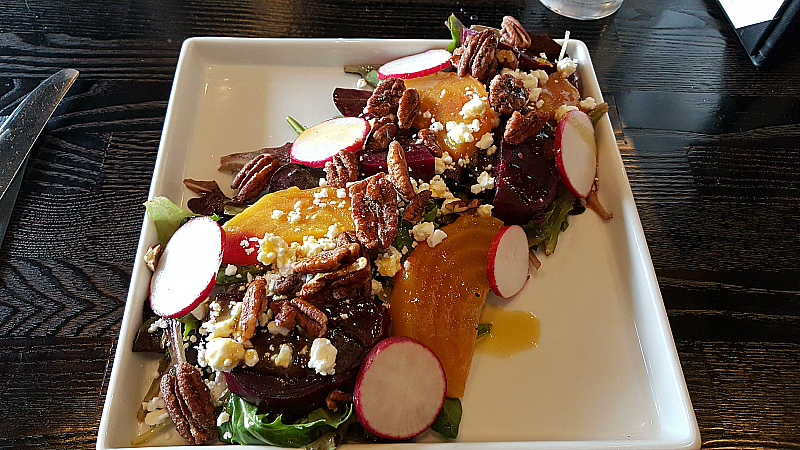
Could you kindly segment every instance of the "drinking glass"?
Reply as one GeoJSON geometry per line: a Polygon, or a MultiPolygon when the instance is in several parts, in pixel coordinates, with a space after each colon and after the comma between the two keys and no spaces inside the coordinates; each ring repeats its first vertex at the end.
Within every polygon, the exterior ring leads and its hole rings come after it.
{"type": "Polygon", "coordinates": [[[591,20],[603,18],[612,14],[618,10],[623,2],[623,0],[539,0],[542,4],[551,10],[561,15],[575,19],[586,20],[591,20]]]}

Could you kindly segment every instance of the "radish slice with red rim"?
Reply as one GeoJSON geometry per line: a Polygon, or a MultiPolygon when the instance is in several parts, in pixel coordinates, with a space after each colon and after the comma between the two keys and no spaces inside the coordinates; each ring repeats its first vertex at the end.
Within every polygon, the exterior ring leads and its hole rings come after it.
{"type": "Polygon", "coordinates": [[[450,59],[452,55],[447,50],[441,49],[433,49],[425,52],[400,58],[387,63],[379,67],[377,71],[380,80],[393,77],[403,79],[408,79],[420,77],[432,74],[451,66],[450,59]]]}
{"type": "Polygon", "coordinates": [[[577,110],[568,112],[559,122],[556,130],[554,151],[556,164],[562,179],[563,184],[577,197],[586,198],[589,194],[593,186],[597,170],[597,149],[593,125],[589,116],[584,112],[577,110]]]}

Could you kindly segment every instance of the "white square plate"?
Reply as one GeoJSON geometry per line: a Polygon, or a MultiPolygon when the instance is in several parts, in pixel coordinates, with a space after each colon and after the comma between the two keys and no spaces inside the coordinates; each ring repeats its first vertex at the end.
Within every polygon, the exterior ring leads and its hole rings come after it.
{"type": "MultiPolygon", "coordinates": [[[[504,303],[507,308],[533,312],[542,323],[537,347],[504,359],[476,352],[463,401],[463,415],[456,447],[517,449],[640,448],[685,449],[700,447],[699,434],[635,204],[609,120],[605,116],[596,129],[599,152],[600,198],[615,217],[606,223],[591,211],[570,218],[570,228],[560,236],[556,254],[542,258],[542,265],[519,295],[504,303]]],[[[290,115],[309,126],[338,114],[331,97],[334,87],[354,87],[357,77],[342,72],[343,64],[374,64],[433,48],[444,48],[446,40],[332,40],[197,38],[185,41],[178,64],[149,196],[165,195],[182,207],[193,195],[181,184],[184,178],[227,181],[217,169],[220,156],[283,144],[296,136],[284,119],[290,115]]],[[[142,306],[147,296],[150,273],[142,261],[145,250],[156,240],[154,227],[145,216],[96,448],[126,448],[138,432],[134,415],[153,376],[157,357],[131,353],[131,345],[142,318],[142,306]]],[[[584,43],[572,40],[567,52],[578,59],[583,95],[603,99],[584,43]]],[[[452,448],[430,431],[417,442],[402,445],[409,448],[452,448]]],[[[161,438],[152,445],[178,445],[184,441],[172,431],[170,440],[161,438]]],[[[387,448],[376,444],[360,448],[387,448]]],[[[489,302],[500,302],[490,294],[489,302]]]]}

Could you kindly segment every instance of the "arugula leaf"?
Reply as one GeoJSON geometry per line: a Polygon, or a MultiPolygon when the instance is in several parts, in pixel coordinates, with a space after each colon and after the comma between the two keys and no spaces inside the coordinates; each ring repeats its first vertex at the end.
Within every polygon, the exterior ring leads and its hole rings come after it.
{"type": "Polygon", "coordinates": [[[461,31],[464,27],[463,23],[454,15],[456,14],[451,14],[446,23],[450,31],[453,42],[450,43],[446,49],[451,53],[460,46],[460,37],[461,31]]]}
{"type": "Polygon", "coordinates": [[[479,323],[477,326],[477,334],[476,339],[479,339],[485,335],[491,332],[492,323],[479,323]]]}
{"type": "Polygon", "coordinates": [[[607,103],[603,102],[595,107],[595,108],[588,112],[588,114],[593,124],[595,124],[602,118],[604,114],[608,112],[609,108],[607,103]]]}
{"type": "Polygon", "coordinates": [[[186,218],[195,216],[196,215],[183,209],[176,205],[166,197],[160,196],[146,202],[144,204],[148,213],[155,224],[158,238],[158,244],[164,246],[186,218]]]}
{"type": "Polygon", "coordinates": [[[343,70],[347,73],[358,74],[363,78],[371,85],[375,87],[380,83],[378,76],[377,69],[380,67],[376,65],[346,65],[343,70]]]}
{"type": "MultiPolygon", "coordinates": [[[[403,247],[406,247],[408,251],[403,256],[402,260],[405,260],[415,247],[412,245],[415,241],[411,231],[415,224],[401,218],[398,223],[398,233],[392,245],[398,250],[402,252],[403,247]]],[[[421,222],[430,222],[434,223],[434,228],[437,229],[441,226],[435,222],[438,205],[435,200],[431,198],[428,201],[425,212],[422,217],[421,222]]]]}
{"type": "Polygon", "coordinates": [[[176,319],[184,325],[183,330],[183,337],[187,338],[193,334],[197,333],[199,329],[202,324],[202,322],[198,319],[190,312],[190,313],[178,319],[176,319]]]}
{"type": "Polygon", "coordinates": [[[220,267],[214,283],[219,286],[227,285],[237,283],[247,283],[248,278],[247,275],[251,274],[254,276],[261,275],[266,272],[266,267],[258,264],[254,265],[239,266],[235,275],[231,276],[225,275],[226,267],[220,267]]]}
{"type": "Polygon", "coordinates": [[[459,398],[448,398],[445,398],[442,410],[434,423],[431,427],[431,429],[446,437],[454,439],[457,437],[462,413],[462,406],[459,398]]]}
{"type": "Polygon", "coordinates": [[[531,248],[541,243],[544,243],[546,256],[552,254],[555,250],[559,233],[567,229],[568,225],[567,217],[569,212],[573,209],[575,198],[569,191],[555,199],[546,212],[544,222],[540,224],[529,223],[523,226],[528,238],[528,243],[531,248]]]}
{"type": "Polygon", "coordinates": [[[257,407],[229,392],[223,398],[223,408],[230,416],[229,420],[218,427],[219,434],[224,442],[246,445],[271,445],[283,447],[300,447],[310,444],[327,432],[337,428],[348,420],[353,414],[353,405],[349,404],[338,412],[333,412],[324,407],[315,410],[296,423],[292,424],[283,423],[282,415],[277,416],[274,420],[270,422],[267,414],[257,414],[257,407]]]}

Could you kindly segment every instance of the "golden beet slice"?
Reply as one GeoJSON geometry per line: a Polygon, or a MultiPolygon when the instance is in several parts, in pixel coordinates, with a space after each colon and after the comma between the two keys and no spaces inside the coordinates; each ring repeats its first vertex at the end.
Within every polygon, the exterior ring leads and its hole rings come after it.
{"type": "Polygon", "coordinates": [[[545,111],[549,114],[550,119],[554,118],[556,112],[560,105],[573,106],[577,106],[580,99],[580,95],[577,89],[565,79],[557,74],[551,74],[547,82],[538,86],[543,89],[539,96],[539,100],[544,100],[540,110],[545,111]]]}
{"type": "Polygon", "coordinates": [[[223,225],[226,235],[226,243],[223,259],[224,263],[243,265],[256,263],[257,250],[253,238],[263,238],[266,232],[282,237],[287,243],[297,242],[301,243],[304,236],[323,237],[328,233],[331,226],[335,225],[338,232],[355,229],[350,210],[350,200],[346,194],[340,199],[341,192],[332,187],[322,187],[302,190],[296,187],[291,187],[285,190],[267,194],[223,225]]]}
{"type": "Polygon", "coordinates": [[[421,243],[408,258],[404,267],[394,278],[394,287],[390,299],[390,313],[392,321],[392,334],[412,337],[426,344],[435,352],[443,364],[447,377],[447,397],[461,397],[464,392],[476,338],[478,320],[489,289],[486,267],[488,250],[493,237],[503,224],[499,219],[488,217],[462,216],[455,222],[442,228],[448,237],[432,249],[426,242],[421,243]]]}
{"type": "Polygon", "coordinates": [[[420,96],[420,111],[412,125],[418,129],[429,128],[434,120],[443,128],[434,130],[441,149],[448,151],[454,160],[469,157],[477,151],[476,144],[484,134],[491,131],[493,127],[494,114],[488,103],[488,96],[483,84],[471,76],[460,77],[454,72],[441,72],[428,76],[405,80],[405,87],[416,89],[420,96]],[[448,133],[448,122],[452,131],[448,133]]]}

